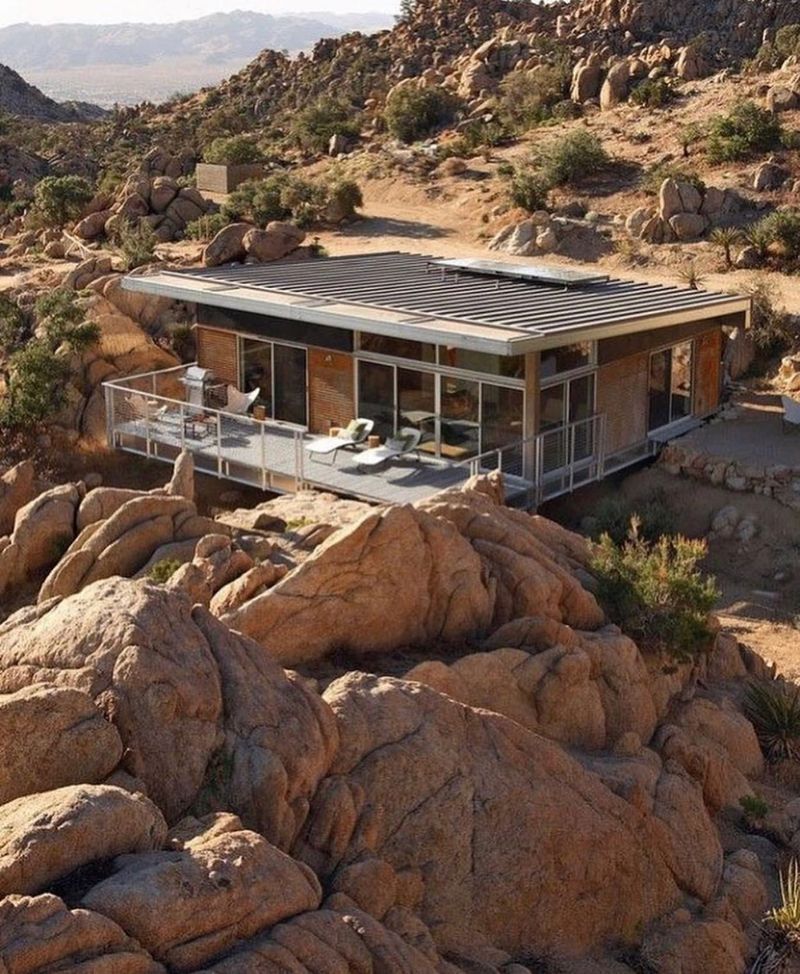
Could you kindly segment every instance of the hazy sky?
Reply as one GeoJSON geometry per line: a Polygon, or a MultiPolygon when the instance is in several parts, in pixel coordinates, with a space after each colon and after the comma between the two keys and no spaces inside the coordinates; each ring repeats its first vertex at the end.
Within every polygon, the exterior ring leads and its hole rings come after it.
{"type": "Polygon", "coordinates": [[[70,0],[68,5],[61,0],[0,0],[0,27],[21,22],[44,23],[117,23],[125,21],[144,22],[166,22],[197,17],[224,10],[245,9],[274,14],[280,13],[326,11],[342,13],[361,11],[385,11],[394,13],[399,7],[399,0],[258,0],[231,2],[224,0],[184,0],[178,5],[165,3],[161,0],[116,0],[112,4],[105,0],[70,0]]]}

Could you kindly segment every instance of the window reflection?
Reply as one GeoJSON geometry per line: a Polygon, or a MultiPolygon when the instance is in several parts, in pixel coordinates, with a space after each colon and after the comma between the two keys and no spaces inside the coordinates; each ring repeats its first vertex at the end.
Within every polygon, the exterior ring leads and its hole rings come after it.
{"type": "Polygon", "coordinates": [[[541,352],[540,362],[540,378],[545,379],[591,365],[592,360],[592,342],[583,342],[563,346],[541,352]]]}
{"type": "Polygon", "coordinates": [[[441,376],[441,455],[446,458],[459,460],[478,455],[480,451],[480,390],[478,382],[445,376],[441,376]]]}

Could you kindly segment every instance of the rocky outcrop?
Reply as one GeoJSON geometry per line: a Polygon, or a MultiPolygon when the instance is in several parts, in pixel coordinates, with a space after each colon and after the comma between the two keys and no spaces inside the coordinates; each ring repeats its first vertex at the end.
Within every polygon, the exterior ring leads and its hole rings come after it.
{"type": "Polygon", "coordinates": [[[19,463],[2,473],[0,477],[0,536],[7,535],[13,531],[15,518],[18,510],[33,500],[36,495],[35,483],[36,477],[35,468],[32,461],[26,460],[19,463]]]}
{"type": "Polygon", "coordinates": [[[206,247],[203,253],[203,263],[207,268],[244,260],[260,263],[278,260],[298,249],[305,239],[305,233],[291,223],[273,222],[267,225],[266,229],[259,229],[247,223],[233,223],[221,229],[206,247]]]}
{"type": "Polygon", "coordinates": [[[626,219],[626,229],[631,236],[653,243],[686,242],[698,239],[712,226],[723,223],[735,213],[740,205],[740,200],[733,191],[709,187],[700,188],[684,180],[668,178],[660,186],[658,207],[639,206],[626,219]]]}

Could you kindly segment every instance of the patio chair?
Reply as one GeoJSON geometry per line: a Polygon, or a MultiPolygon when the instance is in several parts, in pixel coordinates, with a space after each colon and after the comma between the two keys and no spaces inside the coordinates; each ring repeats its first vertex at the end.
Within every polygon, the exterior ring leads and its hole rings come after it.
{"type": "Polygon", "coordinates": [[[334,436],[325,436],[317,437],[306,445],[306,449],[312,458],[333,454],[334,464],[339,450],[344,449],[356,449],[360,444],[364,443],[374,427],[374,421],[367,419],[353,419],[346,428],[342,429],[334,436]]]}
{"type": "Polygon", "coordinates": [[[781,398],[783,409],[782,423],[783,433],[787,432],[793,429],[800,429],[800,403],[788,396],[784,395],[781,398]]]}
{"type": "Polygon", "coordinates": [[[139,393],[133,393],[126,397],[126,405],[130,412],[131,418],[135,421],[157,421],[165,417],[168,411],[168,405],[160,405],[155,401],[148,399],[146,395],[139,393]]]}
{"type": "Polygon", "coordinates": [[[238,415],[246,415],[261,395],[261,390],[258,388],[248,393],[244,393],[240,391],[234,386],[228,384],[227,391],[227,404],[224,411],[238,415]]]}
{"type": "Polygon", "coordinates": [[[420,460],[419,448],[422,435],[422,430],[410,428],[402,428],[396,437],[388,439],[384,445],[366,450],[358,455],[356,462],[359,467],[374,468],[394,461],[412,454],[416,454],[416,461],[420,460]]]}

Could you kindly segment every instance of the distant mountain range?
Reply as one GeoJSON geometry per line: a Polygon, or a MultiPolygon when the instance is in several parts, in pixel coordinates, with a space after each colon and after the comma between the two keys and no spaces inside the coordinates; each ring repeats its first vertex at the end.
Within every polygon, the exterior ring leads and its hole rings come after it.
{"type": "Polygon", "coordinates": [[[37,88],[30,84],[15,71],[0,63],[0,113],[49,121],[80,121],[102,117],[103,112],[94,105],[74,101],[58,103],[45,95],[37,88]]]}
{"type": "Polygon", "coordinates": [[[178,90],[189,91],[215,83],[241,68],[265,48],[295,52],[311,48],[321,38],[339,36],[353,30],[371,31],[391,26],[394,19],[387,13],[272,15],[240,10],[167,24],[126,24],[106,25],[61,24],[50,25],[18,24],[0,29],[0,62],[19,72],[53,99],[87,101],[109,106],[115,102],[129,104],[144,100],[162,100],[178,90]]]}

